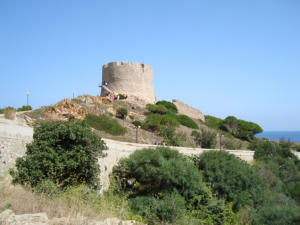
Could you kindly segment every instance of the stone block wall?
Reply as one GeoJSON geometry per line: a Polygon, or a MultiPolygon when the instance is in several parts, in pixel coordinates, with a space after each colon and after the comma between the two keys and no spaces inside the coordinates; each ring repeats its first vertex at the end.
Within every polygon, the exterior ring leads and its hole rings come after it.
{"type": "MultiPolygon", "coordinates": [[[[102,72],[102,84],[107,83],[107,87],[112,91],[116,93],[123,94],[128,94],[129,101],[131,97],[133,99],[137,98],[148,103],[155,103],[156,99],[155,98],[153,86],[153,82],[152,67],[148,65],[139,63],[119,62],[113,62],[103,65],[102,72]]],[[[103,87],[101,91],[101,96],[105,97],[108,93],[103,87]]]]}
{"type": "Polygon", "coordinates": [[[180,114],[184,114],[192,118],[197,119],[202,119],[200,120],[205,121],[205,118],[203,113],[198,109],[192,107],[178,100],[174,99],[172,101],[177,107],[179,115],[180,114]]]}

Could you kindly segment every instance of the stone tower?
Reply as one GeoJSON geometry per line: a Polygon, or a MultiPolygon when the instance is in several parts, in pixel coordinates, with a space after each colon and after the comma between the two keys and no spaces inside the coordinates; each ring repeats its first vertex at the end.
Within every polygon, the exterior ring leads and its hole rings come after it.
{"type": "Polygon", "coordinates": [[[102,81],[101,96],[104,97],[109,94],[109,90],[115,93],[124,94],[128,95],[128,100],[135,99],[141,100],[147,103],[155,103],[156,99],[154,94],[153,83],[152,67],[151,66],[139,63],[119,62],[112,62],[107,64],[103,65],[102,72],[102,81]],[[106,88],[102,86],[108,87],[106,88]]]}

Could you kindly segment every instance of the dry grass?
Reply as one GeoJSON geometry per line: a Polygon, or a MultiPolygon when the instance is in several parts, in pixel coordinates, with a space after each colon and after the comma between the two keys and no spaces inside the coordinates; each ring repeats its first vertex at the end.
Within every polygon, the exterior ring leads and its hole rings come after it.
{"type": "Polygon", "coordinates": [[[16,110],[14,108],[8,107],[5,109],[4,110],[4,117],[7,119],[14,120],[16,116],[16,110]]]}
{"type": "MultiPolygon", "coordinates": [[[[4,180],[3,175],[0,179],[0,212],[8,207],[16,214],[28,214],[45,212],[48,216],[49,219],[58,218],[63,218],[63,225],[64,224],[85,224],[85,222],[93,220],[101,221],[107,218],[115,217],[125,219],[131,217],[128,211],[127,203],[118,197],[110,193],[106,193],[100,198],[96,192],[90,191],[84,186],[72,188],[64,192],[60,192],[54,195],[48,196],[45,194],[40,194],[26,189],[19,185],[13,186],[7,182],[7,176],[4,180]]],[[[62,223],[61,219],[57,219],[59,225],[62,223]]]]}

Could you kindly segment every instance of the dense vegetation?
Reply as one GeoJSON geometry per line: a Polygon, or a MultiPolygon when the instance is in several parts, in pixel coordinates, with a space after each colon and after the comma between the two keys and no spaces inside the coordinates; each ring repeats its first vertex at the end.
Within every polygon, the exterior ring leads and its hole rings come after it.
{"type": "Polygon", "coordinates": [[[124,193],[127,197],[129,201],[129,205],[133,211],[143,216],[146,220],[148,224],[154,224],[162,222],[166,223],[181,223],[191,224],[189,221],[192,219],[194,224],[225,224],[232,220],[230,209],[230,205],[225,206],[224,201],[220,200],[214,199],[210,191],[203,182],[199,172],[190,160],[176,151],[165,148],[159,148],[155,149],[146,149],[138,151],[132,154],[127,158],[121,160],[118,165],[113,168],[113,177],[117,185],[115,186],[117,193],[124,193]],[[183,217],[186,217],[183,221],[183,217]]]}
{"type": "MultiPolygon", "coordinates": [[[[167,148],[147,149],[137,151],[127,158],[121,159],[118,165],[114,167],[111,177],[111,187],[103,196],[111,195],[113,199],[117,199],[117,208],[121,205],[133,215],[136,220],[149,224],[226,224],[251,224],[255,225],[266,224],[290,224],[295,225],[300,223],[300,162],[290,151],[291,145],[289,141],[282,140],[278,143],[265,140],[254,139],[250,146],[255,152],[255,162],[249,164],[223,151],[211,151],[191,157],[184,156],[176,151],[167,148]]],[[[96,201],[98,206],[102,201],[92,189],[97,188],[99,184],[99,169],[96,159],[106,147],[103,141],[92,133],[89,126],[115,134],[124,128],[115,120],[104,115],[98,116],[89,113],[84,122],[44,122],[37,125],[34,131],[34,141],[27,146],[27,151],[25,156],[17,160],[16,169],[10,171],[14,183],[33,187],[35,191],[47,192],[50,187],[57,187],[61,190],[67,190],[71,186],[84,186],[84,201],[89,202],[92,197],[92,206],[96,201]]],[[[170,103],[163,103],[157,108],[147,114],[144,123],[136,120],[132,122],[136,127],[140,126],[158,133],[163,137],[167,144],[174,145],[181,145],[182,138],[174,129],[181,124],[177,119],[179,115],[170,111],[170,103]]],[[[196,129],[192,133],[196,143],[200,146],[210,148],[216,148],[216,132],[211,129],[202,130],[196,129]]],[[[239,131],[239,125],[233,117],[221,121],[217,118],[209,117],[206,123],[218,125],[218,130],[225,124],[230,128],[226,131],[237,137],[239,131]]],[[[223,145],[233,146],[233,143],[223,141],[223,145]]],[[[251,132],[256,129],[254,124],[251,132]]]]}
{"type": "Polygon", "coordinates": [[[175,104],[172,103],[164,100],[163,101],[159,101],[155,104],[158,105],[162,105],[171,112],[176,114],[178,111],[178,110],[175,104]]]}
{"type": "Polygon", "coordinates": [[[26,105],[24,105],[16,110],[19,112],[20,111],[27,111],[32,110],[32,107],[29,105],[24,106],[26,105]]]}
{"type": "Polygon", "coordinates": [[[251,148],[255,150],[255,159],[260,170],[261,175],[266,191],[264,202],[258,206],[256,210],[254,210],[252,214],[253,224],[257,225],[260,224],[279,224],[291,224],[293,225],[300,224],[300,162],[290,150],[289,147],[282,143],[280,144],[271,141],[258,139],[252,143],[251,148]]]}
{"type": "Polygon", "coordinates": [[[211,149],[216,148],[217,141],[216,138],[216,134],[215,132],[203,129],[201,129],[201,132],[196,131],[192,131],[191,136],[193,136],[195,142],[197,146],[201,147],[202,148],[209,148],[211,149]]]}
{"type": "Polygon", "coordinates": [[[205,117],[205,124],[209,127],[219,130],[222,130],[229,133],[235,137],[243,140],[250,141],[254,140],[254,136],[255,134],[263,132],[262,128],[257,124],[252,122],[241,120],[233,116],[229,116],[227,117],[223,120],[219,118],[207,115],[205,117]]]}
{"type": "Polygon", "coordinates": [[[234,203],[234,209],[240,209],[243,205],[253,206],[258,203],[262,200],[262,181],[257,170],[248,164],[244,161],[237,158],[235,156],[224,151],[211,151],[203,153],[201,156],[195,156],[193,159],[197,168],[202,171],[203,177],[206,182],[209,183],[213,191],[217,196],[219,198],[223,198],[229,201],[234,203]]]}
{"type": "Polygon", "coordinates": [[[176,118],[179,123],[184,126],[195,129],[199,129],[198,125],[189,117],[186,115],[177,115],[176,118]]]}
{"type": "Polygon", "coordinates": [[[103,114],[98,116],[94,114],[88,114],[85,119],[86,123],[90,126],[98,130],[104,131],[110,134],[115,135],[124,135],[126,132],[126,128],[122,127],[118,122],[116,119],[112,119],[107,116],[103,114]]]}
{"type": "Polygon", "coordinates": [[[166,101],[160,101],[155,104],[147,104],[146,108],[149,112],[146,114],[146,118],[143,123],[142,128],[153,132],[157,132],[161,136],[164,138],[164,142],[169,145],[177,146],[181,145],[186,140],[186,136],[176,132],[176,128],[180,125],[195,129],[199,129],[198,125],[189,117],[185,115],[178,115],[177,112],[178,111],[176,105],[170,102],[166,101]]]}
{"type": "Polygon", "coordinates": [[[96,136],[84,122],[65,122],[59,121],[57,122],[43,122],[37,125],[34,130],[33,142],[27,145],[27,150],[25,156],[16,160],[16,170],[11,170],[10,173],[13,178],[13,183],[16,183],[33,187],[37,187],[52,184],[64,188],[70,186],[78,185],[84,183],[92,188],[97,188],[99,184],[98,178],[100,170],[96,158],[102,155],[102,150],[106,149],[104,142],[97,135],[96,136]]]}

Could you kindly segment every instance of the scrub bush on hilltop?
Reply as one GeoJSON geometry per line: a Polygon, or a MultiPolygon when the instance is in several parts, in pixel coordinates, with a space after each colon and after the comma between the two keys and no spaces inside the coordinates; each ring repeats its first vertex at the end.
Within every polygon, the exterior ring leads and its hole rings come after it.
{"type": "Polygon", "coordinates": [[[178,110],[175,104],[172,103],[164,100],[163,101],[159,101],[155,104],[158,105],[162,105],[166,108],[171,112],[176,114],[178,111],[178,110]]]}
{"type": "Polygon", "coordinates": [[[152,113],[160,114],[162,115],[167,113],[168,111],[168,109],[164,106],[162,105],[148,104],[146,105],[146,109],[152,113]]]}
{"type": "Polygon", "coordinates": [[[98,178],[100,171],[99,166],[97,161],[97,157],[103,156],[102,151],[107,148],[105,144],[97,134],[96,136],[84,122],[66,122],[59,121],[55,122],[43,122],[37,125],[34,129],[33,142],[28,144],[25,156],[21,157],[16,160],[16,170],[10,170],[14,183],[35,187],[45,183],[49,185],[57,185],[62,188],[74,185],[85,184],[93,188],[98,188],[98,178]]]}
{"type": "Polygon", "coordinates": [[[116,182],[115,188],[118,193],[122,193],[128,198],[131,209],[145,218],[148,224],[163,223],[173,223],[177,224],[188,215],[198,221],[197,224],[225,224],[232,219],[232,211],[230,211],[230,206],[225,205],[223,201],[212,198],[212,194],[202,181],[202,179],[197,169],[190,160],[176,151],[166,148],[159,148],[155,149],[147,149],[136,151],[127,158],[121,159],[117,166],[113,167],[112,179],[116,182]]]}
{"type": "Polygon", "coordinates": [[[27,111],[32,110],[32,107],[29,105],[24,106],[26,105],[24,105],[16,110],[19,112],[20,111],[27,111]]]}
{"type": "Polygon", "coordinates": [[[198,125],[189,117],[185,115],[177,115],[177,117],[176,117],[178,122],[182,125],[187,127],[195,129],[199,129],[198,125]]]}

